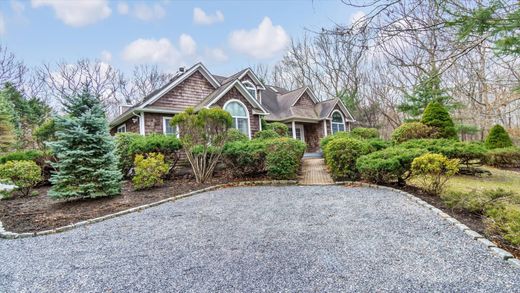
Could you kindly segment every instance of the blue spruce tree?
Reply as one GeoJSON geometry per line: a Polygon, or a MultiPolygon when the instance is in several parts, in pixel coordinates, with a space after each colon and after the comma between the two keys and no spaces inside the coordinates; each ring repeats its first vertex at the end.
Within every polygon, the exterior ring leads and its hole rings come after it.
{"type": "Polygon", "coordinates": [[[119,195],[121,191],[121,173],[117,167],[117,158],[115,154],[115,142],[109,133],[106,117],[98,98],[90,94],[87,87],[81,94],[65,98],[63,105],[67,114],[56,119],[56,125],[59,130],[56,134],[57,140],[48,144],[57,158],[57,162],[53,165],[58,171],[51,176],[52,187],[48,195],[55,198],[69,198],[73,197],[90,198],[119,195]]]}

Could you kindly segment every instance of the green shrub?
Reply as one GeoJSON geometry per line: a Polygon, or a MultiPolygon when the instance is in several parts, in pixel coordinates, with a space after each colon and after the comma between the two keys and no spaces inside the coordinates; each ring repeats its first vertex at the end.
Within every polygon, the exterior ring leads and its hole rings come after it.
{"type": "Polygon", "coordinates": [[[397,143],[401,143],[410,140],[414,139],[433,138],[438,134],[435,129],[424,124],[420,122],[406,122],[394,130],[392,134],[392,140],[397,143]]]}
{"type": "Polygon", "coordinates": [[[503,168],[516,168],[520,167],[520,148],[516,147],[510,147],[506,148],[499,148],[493,149],[488,151],[486,155],[486,163],[493,166],[503,168]]]}
{"type": "Polygon", "coordinates": [[[340,180],[344,179],[349,180],[355,180],[358,176],[356,165],[356,161],[360,156],[368,154],[370,151],[370,145],[363,141],[348,137],[334,138],[328,143],[326,145],[324,152],[325,159],[332,176],[336,180],[340,180]]]}
{"type": "Polygon", "coordinates": [[[273,122],[267,124],[267,128],[264,129],[267,130],[272,130],[276,132],[280,137],[288,136],[288,127],[286,124],[279,122],[273,122]]]}
{"type": "Polygon", "coordinates": [[[485,140],[485,144],[489,149],[504,148],[510,147],[513,146],[512,141],[509,135],[505,129],[501,126],[500,125],[496,125],[491,128],[491,129],[488,135],[485,140]]]}
{"type": "Polygon", "coordinates": [[[227,140],[227,142],[243,141],[247,141],[249,137],[237,129],[233,128],[230,129],[228,129],[227,140]]]}
{"type": "Polygon", "coordinates": [[[56,140],[56,135],[57,129],[55,121],[53,118],[45,120],[40,126],[36,127],[33,133],[33,137],[35,138],[39,145],[41,149],[45,148],[45,144],[48,142],[56,140]]]}
{"type": "Polygon", "coordinates": [[[267,130],[258,131],[254,136],[254,139],[269,139],[281,137],[280,136],[276,131],[269,129],[267,130]]]}
{"type": "MultiPolygon", "coordinates": [[[[133,137],[128,147],[128,153],[127,160],[130,159],[132,163],[134,159],[137,154],[160,153],[164,155],[165,160],[170,166],[169,170],[174,170],[175,167],[179,159],[179,155],[182,147],[180,140],[176,137],[171,135],[155,134],[150,135],[145,135],[147,136],[140,135],[133,137]]],[[[128,164],[128,160],[124,163],[128,164]]]]}
{"type": "Polygon", "coordinates": [[[450,139],[418,139],[416,140],[410,140],[400,144],[401,147],[406,148],[419,148],[428,150],[429,152],[441,154],[451,159],[459,159],[461,164],[468,166],[471,165],[482,165],[486,159],[487,148],[482,143],[476,142],[461,142],[450,139]]]}
{"type": "Polygon", "coordinates": [[[136,190],[140,190],[150,188],[159,185],[163,184],[163,176],[167,175],[168,169],[168,165],[164,161],[164,155],[157,153],[150,153],[145,156],[141,154],[136,155],[134,163],[135,165],[135,175],[132,179],[133,186],[136,190]]]}
{"type": "Polygon", "coordinates": [[[320,140],[320,146],[322,150],[325,150],[326,147],[329,142],[337,138],[349,138],[352,136],[347,132],[340,131],[335,134],[325,136],[325,137],[320,140]]]}
{"type": "Polygon", "coordinates": [[[9,161],[22,161],[20,160],[29,161],[38,161],[45,157],[47,155],[43,152],[38,150],[29,150],[25,151],[19,151],[11,152],[5,155],[0,157],[0,164],[3,164],[9,161]]]}
{"type": "Polygon", "coordinates": [[[426,125],[434,128],[437,130],[439,139],[440,138],[456,139],[458,138],[455,126],[448,112],[443,105],[436,101],[433,101],[428,104],[423,113],[422,117],[421,122],[426,125]]]}
{"type": "Polygon", "coordinates": [[[441,195],[443,202],[449,207],[453,209],[466,211],[480,215],[484,214],[487,209],[491,208],[495,205],[500,203],[512,201],[516,197],[516,193],[500,188],[492,189],[492,190],[476,191],[468,193],[462,192],[452,192],[441,195]]]}
{"type": "Polygon", "coordinates": [[[506,204],[498,204],[490,208],[485,211],[486,221],[489,230],[495,231],[503,236],[503,238],[513,245],[520,245],[520,206],[516,205],[506,204]]]}
{"type": "Polygon", "coordinates": [[[422,149],[406,149],[399,147],[391,147],[357,158],[356,167],[360,174],[361,178],[379,184],[397,183],[400,185],[404,185],[406,180],[411,174],[410,169],[414,159],[424,154],[426,151],[422,149]]]}
{"type": "Polygon", "coordinates": [[[459,160],[455,159],[449,159],[443,155],[439,154],[434,154],[428,153],[414,159],[412,163],[411,169],[413,176],[417,178],[421,183],[422,187],[429,193],[435,195],[441,194],[444,189],[446,182],[459,171],[459,160]]]}
{"type": "Polygon", "coordinates": [[[41,174],[41,169],[35,162],[26,160],[20,160],[16,161],[9,161],[5,163],[0,165],[0,180],[4,183],[17,185],[17,189],[13,192],[18,192],[22,196],[27,196],[31,194],[31,189],[37,185],[42,179],[41,174]]]}
{"type": "Polygon", "coordinates": [[[372,151],[377,151],[385,149],[392,146],[392,142],[388,141],[378,138],[372,138],[374,139],[369,139],[365,140],[370,146],[372,151]]]}
{"type": "Polygon", "coordinates": [[[131,143],[142,135],[134,133],[128,132],[126,133],[117,133],[115,137],[116,139],[116,148],[115,152],[118,158],[118,167],[121,171],[124,176],[128,176],[133,166],[134,154],[130,152],[130,147],[131,143]]]}
{"type": "Polygon", "coordinates": [[[296,176],[301,164],[301,159],[305,151],[306,145],[302,141],[290,138],[276,138],[278,139],[273,139],[268,142],[265,165],[268,176],[273,179],[294,179],[296,176]]]}
{"type": "Polygon", "coordinates": [[[225,163],[235,176],[239,177],[249,175],[256,175],[265,172],[265,164],[266,150],[269,142],[262,140],[247,140],[245,141],[240,141],[228,142],[225,146],[223,152],[223,158],[225,163]]]}
{"type": "Polygon", "coordinates": [[[352,136],[363,139],[374,139],[379,138],[379,133],[378,129],[374,128],[369,128],[359,127],[351,130],[351,132],[352,136]]]}

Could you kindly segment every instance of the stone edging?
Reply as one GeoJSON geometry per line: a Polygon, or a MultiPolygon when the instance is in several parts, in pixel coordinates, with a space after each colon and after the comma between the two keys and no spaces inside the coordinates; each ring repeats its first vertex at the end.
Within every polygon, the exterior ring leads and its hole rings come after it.
{"type": "Polygon", "coordinates": [[[242,181],[216,185],[197,190],[187,193],[174,196],[155,202],[120,211],[118,212],[91,219],[60,227],[52,229],[36,232],[30,232],[18,233],[7,231],[6,232],[0,220],[0,238],[8,239],[25,238],[46,235],[67,231],[75,228],[99,222],[127,214],[144,210],[167,202],[171,202],[197,194],[209,191],[230,187],[251,186],[274,185],[295,185],[299,182],[295,180],[271,180],[269,181],[242,181]]]}
{"type": "Polygon", "coordinates": [[[336,185],[348,185],[366,187],[388,190],[399,193],[405,196],[410,200],[432,211],[446,221],[456,227],[470,237],[475,240],[486,246],[487,249],[493,254],[499,257],[504,261],[520,269],[520,260],[516,258],[510,253],[500,248],[494,243],[483,236],[444,212],[412,194],[395,188],[362,182],[352,181],[341,181],[339,182],[335,182],[336,185]]]}

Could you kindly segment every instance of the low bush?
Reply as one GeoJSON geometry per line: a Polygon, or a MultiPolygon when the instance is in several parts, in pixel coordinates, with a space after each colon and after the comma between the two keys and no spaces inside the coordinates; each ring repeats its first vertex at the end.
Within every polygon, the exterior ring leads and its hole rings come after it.
{"type": "Polygon", "coordinates": [[[434,138],[437,136],[437,132],[435,128],[426,125],[420,122],[406,122],[401,125],[393,131],[392,136],[392,140],[397,143],[401,143],[410,140],[415,139],[434,138]]]}
{"type": "Polygon", "coordinates": [[[273,123],[268,123],[266,128],[264,129],[268,130],[272,130],[276,132],[280,137],[288,136],[288,127],[286,124],[279,122],[271,122],[273,123]]]}
{"type": "Polygon", "coordinates": [[[453,209],[466,211],[477,214],[484,214],[486,210],[492,207],[496,204],[506,202],[515,201],[516,193],[500,188],[488,190],[478,191],[469,193],[461,192],[451,192],[441,195],[443,202],[449,207],[453,209]]]}
{"type": "Polygon", "coordinates": [[[501,126],[500,125],[496,125],[491,128],[489,133],[485,140],[485,144],[487,148],[491,149],[502,148],[512,147],[513,146],[512,141],[509,135],[505,129],[501,126]]]}
{"type": "Polygon", "coordinates": [[[328,135],[321,139],[320,142],[320,146],[323,151],[324,151],[328,143],[333,140],[337,138],[349,138],[352,136],[347,132],[337,132],[336,134],[328,135]]]}
{"type": "Polygon", "coordinates": [[[265,165],[268,176],[273,179],[292,179],[296,178],[306,146],[302,141],[290,138],[276,138],[278,139],[273,139],[268,142],[265,165]]]}
{"type": "Polygon", "coordinates": [[[240,141],[228,142],[225,146],[223,152],[223,158],[225,163],[233,173],[237,177],[252,175],[265,172],[265,159],[267,146],[267,142],[260,140],[247,140],[245,141],[240,141]]]}
{"type": "Polygon", "coordinates": [[[414,159],[411,166],[412,175],[418,179],[424,189],[429,193],[433,195],[437,195],[441,194],[445,187],[446,182],[459,171],[459,159],[449,159],[443,155],[428,153],[414,159]]]}
{"type": "Polygon", "coordinates": [[[331,176],[336,180],[355,180],[359,176],[356,168],[356,161],[360,156],[368,154],[371,150],[370,146],[367,142],[349,137],[342,137],[340,138],[336,138],[327,143],[324,152],[325,159],[331,173],[331,176]]]}
{"type": "Polygon", "coordinates": [[[51,173],[54,169],[51,165],[52,162],[55,162],[55,159],[52,155],[50,151],[30,150],[23,151],[19,151],[11,152],[5,155],[0,157],[0,164],[3,164],[9,161],[32,161],[36,163],[40,168],[42,172],[42,175],[40,183],[44,183],[48,181],[51,175],[51,173]]]}
{"type": "Polygon", "coordinates": [[[116,148],[115,152],[119,159],[118,163],[118,167],[121,171],[124,176],[128,176],[133,166],[134,158],[134,154],[130,152],[130,147],[131,143],[142,135],[134,133],[126,132],[128,133],[117,133],[115,137],[116,137],[116,148]]]}
{"type": "Polygon", "coordinates": [[[511,147],[507,148],[499,148],[493,149],[487,152],[486,157],[486,163],[493,166],[503,168],[516,168],[520,167],[520,148],[516,147],[511,147]]]}
{"type": "Polygon", "coordinates": [[[486,160],[487,149],[482,143],[476,142],[461,142],[451,139],[418,139],[416,140],[410,140],[400,144],[401,147],[406,148],[420,148],[428,150],[429,152],[441,154],[451,159],[459,159],[460,163],[468,167],[471,165],[482,165],[486,160]]]}
{"type": "Polygon", "coordinates": [[[392,142],[388,141],[378,138],[372,138],[374,139],[369,139],[365,140],[370,146],[372,151],[377,151],[385,149],[392,146],[393,145],[392,142]]]}
{"type": "Polygon", "coordinates": [[[243,141],[247,141],[249,137],[237,129],[233,128],[230,129],[228,129],[227,140],[227,142],[243,141]]]}
{"type": "Polygon", "coordinates": [[[351,134],[354,138],[355,137],[363,139],[375,139],[380,137],[378,129],[374,128],[369,128],[359,127],[351,130],[351,134]]]}
{"type": "Polygon", "coordinates": [[[406,180],[410,175],[411,165],[414,159],[426,153],[426,151],[422,149],[406,149],[399,147],[391,147],[357,158],[356,167],[360,174],[361,178],[375,183],[382,184],[397,183],[400,185],[405,185],[406,180]]]}
{"type": "Polygon", "coordinates": [[[165,163],[164,159],[164,155],[157,153],[150,153],[145,155],[139,154],[135,156],[135,175],[132,179],[133,186],[137,190],[147,189],[155,186],[163,184],[163,177],[167,174],[168,170],[168,164],[165,163]]]}
{"type": "Polygon", "coordinates": [[[498,233],[503,236],[504,239],[513,245],[520,245],[520,206],[516,205],[498,204],[486,210],[485,215],[487,217],[486,222],[488,226],[488,230],[498,233]]]}
{"type": "Polygon", "coordinates": [[[267,130],[258,131],[254,136],[254,139],[268,139],[277,138],[281,136],[275,131],[270,129],[269,129],[267,130]]]}
{"type": "Polygon", "coordinates": [[[31,189],[37,185],[42,179],[41,174],[41,169],[35,162],[27,160],[20,160],[16,161],[8,161],[5,163],[0,165],[0,179],[2,183],[16,185],[17,187],[13,192],[18,194],[22,196],[27,196],[31,194],[31,189]]]}

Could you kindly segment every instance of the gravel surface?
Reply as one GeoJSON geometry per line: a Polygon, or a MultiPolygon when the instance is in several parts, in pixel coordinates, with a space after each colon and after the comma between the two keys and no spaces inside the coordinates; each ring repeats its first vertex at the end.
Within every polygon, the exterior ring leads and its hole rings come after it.
{"type": "Polygon", "coordinates": [[[239,291],[243,292],[264,291],[307,291],[378,292],[383,291],[518,292],[520,285],[520,271],[491,254],[482,245],[429,211],[397,193],[385,190],[334,186],[291,186],[287,187],[248,187],[224,189],[206,193],[59,234],[33,238],[0,241],[0,292],[192,292],[239,291]]]}

